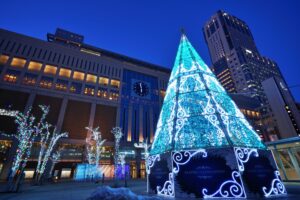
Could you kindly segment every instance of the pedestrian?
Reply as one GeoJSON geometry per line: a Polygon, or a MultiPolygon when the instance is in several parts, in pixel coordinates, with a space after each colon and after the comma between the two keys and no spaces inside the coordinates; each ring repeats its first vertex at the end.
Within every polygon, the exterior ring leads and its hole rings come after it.
{"type": "Polygon", "coordinates": [[[105,176],[104,172],[102,175],[102,184],[104,184],[105,176]]]}

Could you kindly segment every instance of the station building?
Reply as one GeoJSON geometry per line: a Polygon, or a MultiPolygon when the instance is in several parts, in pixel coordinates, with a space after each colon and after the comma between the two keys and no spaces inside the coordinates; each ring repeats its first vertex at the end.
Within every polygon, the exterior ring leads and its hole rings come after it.
{"type": "MultiPolygon", "coordinates": [[[[69,138],[60,140],[60,146],[65,146],[61,162],[56,165],[58,175],[64,177],[72,176],[77,163],[85,162],[85,148],[86,138],[89,134],[85,128],[86,126],[95,127],[99,126],[103,138],[107,140],[101,164],[106,165],[109,172],[113,161],[112,157],[114,138],[111,129],[116,126],[120,126],[124,134],[122,139],[121,150],[127,153],[127,162],[130,166],[130,173],[132,178],[144,176],[145,172],[145,165],[142,159],[141,150],[134,148],[134,143],[146,140],[152,142],[160,109],[167,85],[170,72],[169,69],[102,49],[84,43],[84,36],[57,28],[55,34],[47,34],[47,41],[0,29],[0,109],[26,111],[32,107],[33,113],[37,118],[42,115],[38,105],[50,105],[50,111],[46,120],[57,127],[58,131],[69,133],[69,138]]],[[[0,144],[1,148],[0,163],[1,178],[6,179],[16,148],[12,140],[1,136],[0,144]]],[[[12,117],[0,116],[0,132],[11,133],[16,132],[16,126],[12,117]]],[[[33,148],[31,159],[28,164],[27,175],[32,175],[36,162],[38,148],[33,148]]]]}

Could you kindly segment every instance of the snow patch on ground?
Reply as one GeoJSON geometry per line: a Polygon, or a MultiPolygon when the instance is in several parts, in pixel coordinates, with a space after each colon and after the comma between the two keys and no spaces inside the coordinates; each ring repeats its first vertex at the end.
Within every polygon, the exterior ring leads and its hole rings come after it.
{"type": "Polygon", "coordinates": [[[124,187],[118,188],[112,188],[108,186],[104,186],[102,187],[98,187],[91,195],[87,200],[161,200],[161,198],[157,197],[149,197],[145,196],[137,195],[127,188],[122,188],[124,187]]]}

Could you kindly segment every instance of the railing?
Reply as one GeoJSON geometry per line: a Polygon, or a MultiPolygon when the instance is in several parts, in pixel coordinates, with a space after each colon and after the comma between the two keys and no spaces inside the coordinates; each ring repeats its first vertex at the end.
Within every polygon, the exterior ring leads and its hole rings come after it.
{"type": "Polygon", "coordinates": [[[281,178],[285,181],[295,181],[300,182],[300,137],[292,137],[294,138],[289,138],[271,142],[267,142],[266,144],[273,153],[281,175],[281,178]]]}

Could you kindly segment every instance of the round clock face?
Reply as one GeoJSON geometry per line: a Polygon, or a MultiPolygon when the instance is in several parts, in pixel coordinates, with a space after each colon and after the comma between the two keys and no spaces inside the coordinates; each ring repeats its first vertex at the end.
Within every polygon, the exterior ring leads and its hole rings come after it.
{"type": "Polygon", "coordinates": [[[136,94],[140,96],[147,96],[149,93],[149,88],[146,83],[144,83],[140,81],[136,82],[133,85],[133,89],[136,94]]]}

